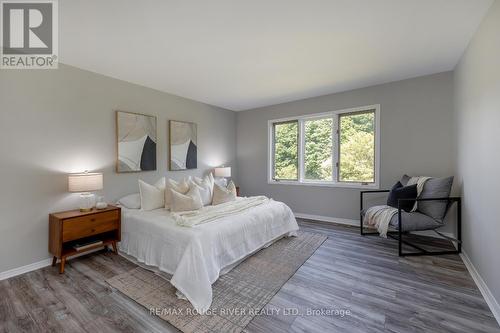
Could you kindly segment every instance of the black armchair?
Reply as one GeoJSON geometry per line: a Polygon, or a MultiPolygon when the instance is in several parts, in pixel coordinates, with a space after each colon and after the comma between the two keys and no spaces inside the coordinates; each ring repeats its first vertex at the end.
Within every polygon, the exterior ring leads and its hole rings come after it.
{"type": "MultiPolygon", "coordinates": [[[[406,199],[399,199],[398,202],[397,227],[397,231],[388,231],[387,236],[398,241],[398,252],[399,256],[437,255],[456,254],[461,253],[462,234],[461,233],[461,197],[442,197],[440,198],[428,198],[406,199]],[[449,214],[454,202],[457,204],[457,238],[452,238],[443,234],[436,230],[444,225],[444,222],[439,226],[425,227],[425,223],[422,227],[413,227],[411,231],[422,231],[431,230],[438,234],[441,237],[457,243],[456,250],[429,251],[404,239],[404,235],[408,232],[405,227],[405,223],[400,205],[402,201],[415,201],[419,202],[426,201],[443,201],[447,202],[447,208],[445,216],[449,214]],[[417,252],[403,252],[403,244],[407,245],[417,250],[417,252]]],[[[364,201],[364,194],[383,193],[387,193],[391,190],[372,190],[368,191],[360,191],[360,235],[378,235],[378,232],[366,232],[363,227],[364,201]]],[[[409,215],[413,213],[405,213],[409,215]]]]}

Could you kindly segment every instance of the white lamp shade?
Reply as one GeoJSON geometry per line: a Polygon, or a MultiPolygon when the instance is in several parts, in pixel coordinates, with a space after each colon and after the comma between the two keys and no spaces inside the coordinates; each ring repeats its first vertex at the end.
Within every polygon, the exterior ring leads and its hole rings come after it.
{"type": "Polygon", "coordinates": [[[103,189],[103,177],[102,173],[81,173],[77,174],[70,174],[68,177],[68,188],[69,192],[89,192],[101,190],[103,189]]]}
{"type": "Polygon", "coordinates": [[[231,167],[222,167],[218,168],[215,168],[214,171],[216,177],[231,177],[231,167]]]}

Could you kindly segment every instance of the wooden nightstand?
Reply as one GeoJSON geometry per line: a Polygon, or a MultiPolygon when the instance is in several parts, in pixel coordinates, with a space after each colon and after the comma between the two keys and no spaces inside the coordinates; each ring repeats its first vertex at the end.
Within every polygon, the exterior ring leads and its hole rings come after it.
{"type": "Polygon", "coordinates": [[[55,213],[49,215],[49,252],[54,255],[52,265],[56,265],[57,259],[61,259],[60,268],[60,274],[64,273],[64,269],[66,258],[72,256],[110,245],[113,247],[113,251],[117,254],[117,247],[116,243],[121,240],[121,208],[115,206],[109,205],[106,209],[100,210],[95,209],[89,212],[81,212],[77,210],[55,213]],[[102,242],[102,244],[89,247],[83,250],[77,251],[74,246],[94,239],[102,242]]]}
{"type": "Polygon", "coordinates": [[[236,186],[236,191],[238,198],[240,195],[240,187],[238,186],[236,186]]]}

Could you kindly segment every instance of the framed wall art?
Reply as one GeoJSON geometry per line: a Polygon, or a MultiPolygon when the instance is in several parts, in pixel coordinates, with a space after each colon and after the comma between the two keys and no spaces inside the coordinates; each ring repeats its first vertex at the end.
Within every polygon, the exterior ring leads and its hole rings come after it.
{"type": "Polygon", "coordinates": [[[118,173],[149,171],[153,171],[157,169],[157,118],[153,116],[129,112],[117,111],[116,116],[117,142],[117,162],[116,169],[118,173]]]}
{"type": "Polygon", "coordinates": [[[169,170],[172,171],[192,169],[197,169],[197,127],[196,123],[187,122],[170,120],[169,123],[170,142],[169,157],[169,170]]]}

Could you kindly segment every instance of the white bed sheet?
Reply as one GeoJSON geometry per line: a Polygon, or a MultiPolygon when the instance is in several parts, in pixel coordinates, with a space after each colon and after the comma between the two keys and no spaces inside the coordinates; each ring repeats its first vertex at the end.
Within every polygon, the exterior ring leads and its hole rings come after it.
{"type": "Polygon", "coordinates": [[[178,226],[171,216],[169,211],[162,209],[151,211],[145,211],[122,208],[122,240],[120,244],[120,251],[135,258],[138,262],[155,267],[162,271],[172,275],[170,282],[188,299],[196,310],[203,313],[209,309],[212,301],[212,285],[227,268],[261,248],[265,247],[271,242],[286,236],[296,236],[299,228],[291,209],[283,203],[271,200],[266,203],[237,214],[191,228],[178,226]]]}

